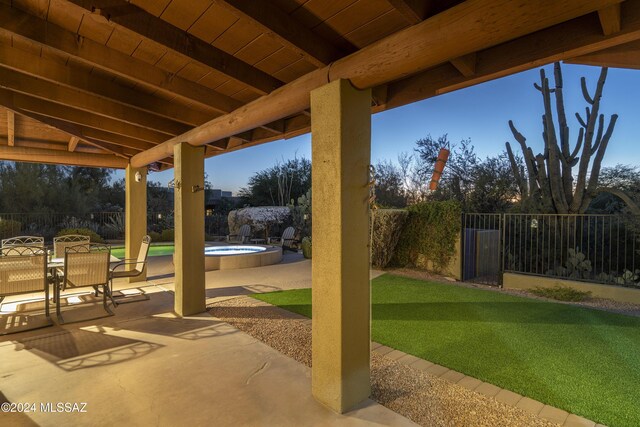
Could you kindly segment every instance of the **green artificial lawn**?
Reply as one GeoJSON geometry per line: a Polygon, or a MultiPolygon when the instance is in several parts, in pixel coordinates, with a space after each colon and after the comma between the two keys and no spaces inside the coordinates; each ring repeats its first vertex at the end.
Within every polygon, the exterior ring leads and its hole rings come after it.
{"type": "MultiPolygon", "coordinates": [[[[386,274],[372,281],[372,336],[373,340],[548,404],[610,426],[640,426],[640,318],[515,296],[489,291],[415,280],[386,274]]],[[[302,289],[253,295],[258,299],[306,316],[311,317],[311,289],[302,289]]]]}
{"type": "MultiPolygon", "coordinates": [[[[174,252],[174,245],[152,245],[149,249],[149,256],[155,256],[172,255],[174,252]]],[[[121,259],[125,258],[125,247],[111,247],[111,254],[116,257],[121,259]]]]}

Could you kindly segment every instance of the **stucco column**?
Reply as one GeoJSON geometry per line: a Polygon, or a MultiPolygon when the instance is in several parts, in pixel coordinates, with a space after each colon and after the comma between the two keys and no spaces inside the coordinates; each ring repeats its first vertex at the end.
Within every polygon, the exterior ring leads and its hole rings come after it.
{"type": "Polygon", "coordinates": [[[370,155],[370,107],[371,97],[370,90],[355,90],[347,80],[337,80],[311,92],[312,132],[312,202],[313,207],[312,312],[312,390],[315,398],[338,413],[346,412],[370,395],[370,297],[368,231],[368,190],[370,155]]]}
{"type": "Polygon", "coordinates": [[[194,147],[186,143],[181,143],[174,146],[175,200],[175,252],[174,256],[175,272],[175,312],[181,316],[187,316],[205,311],[204,241],[204,191],[199,191],[193,186],[204,187],[204,147],[194,147]]]}
{"type": "MultiPolygon", "coordinates": [[[[125,259],[137,258],[140,248],[143,236],[147,234],[147,168],[134,168],[130,165],[127,165],[125,173],[125,259]],[[137,173],[139,181],[136,180],[137,173]]],[[[134,277],[129,277],[127,282],[132,283],[146,281],[146,267],[142,275],[134,277]]],[[[132,269],[136,266],[132,265],[127,268],[132,269]]]]}

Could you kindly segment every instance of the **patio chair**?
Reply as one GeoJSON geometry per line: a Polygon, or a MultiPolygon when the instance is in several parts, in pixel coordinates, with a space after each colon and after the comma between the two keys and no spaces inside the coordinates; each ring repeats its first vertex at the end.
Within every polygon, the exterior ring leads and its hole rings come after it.
{"type": "Polygon", "coordinates": [[[292,251],[297,249],[293,249],[294,244],[298,243],[298,241],[295,237],[295,227],[287,227],[283,232],[280,237],[269,237],[267,243],[269,244],[282,246],[283,250],[287,249],[292,251]]]}
{"type": "Polygon", "coordinates": [[[65,236],[54,237],[53,240],[54,253],[53,258],[61,258],[65,257],[65,250],[69,247],[78,245],[82,245],[88,248],[90,241],[90,237],[83,235],[63,235],[65,236]]]}
{"type": "Polygon", "coordinates": [[[2,256],[11,248],[22,247],[37,247],[44,248],[44,237],[36,236],[18,236],[15,237],[4,239],[0,242],[2,256]]]}
{"type": "Polygon", "coordinates": [[[239,243],[243,244],[247,242],[251,235],[251,229],[250,225],[246,224],[240,227],[238,234],[227,235],[227,242],[232,243],[239,243]]]}
{"type": "Polygon", "coordinates": [[[38,292],[44,291],[45,295],[45,310],[46,322],[30,328],[19,328],[14,331],[6,332],[0,332],[1,335],[40,328],[52,325],[49,310],[49,283],[47,271],[47,253],[44,248],[36,246],[14,246],[6,249],[0,257],[0,304],[6,296],[38,292]]]}
{"type": "Polygon", "coordinates": [[[115,307],[116,306],[124,303],[137,302],[145,300],[149,300],[149,296],[144,293],[141,294],[143,298],[135,298],[140,295],[129,296],[125,295],[116,297],[113,296],[113,279],[121,278],[134,277],[141,275],[146,267],[148,254],[151,241],[150,236],[145,235],[142,240],[137,258],[124,259],[120,262],[114,265],[110,270],[110,288],[111,292],[110,297],[115,307]],[[126,270],[126,266],[134,266],[134,269],[126,270]]]}
{"type": "MultiPolygon", "coordinates": [[[[109,317],[114,315],[108,305],[108,297],[110,293],[109,286],[109,281],[110,247],[105,245],[95,244],[81,244],[65,248],[64,265],[63,270],[58,272],[62,277],[55,289],[56,313],[60,324],[65,323],[61,313],[60,293],[63,290],[90,287],[95,289],[97,287],[102,287],[103,299],[103,307],[109,317]]],[[[105,317],[107,316],[99,316],[91,319],[82,319],[82,321],[105,317]]]]}

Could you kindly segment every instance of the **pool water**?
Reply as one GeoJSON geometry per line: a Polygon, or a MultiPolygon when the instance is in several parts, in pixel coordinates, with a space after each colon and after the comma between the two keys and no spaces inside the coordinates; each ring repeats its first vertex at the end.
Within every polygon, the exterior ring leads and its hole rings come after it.
{"type": "Polygon", "coordinates": [[[217,256],[238,255],[254,253],[263,252],[267,249],[265,247],[253,246],[238,246],[235,245],[231,246],[225,246],[205,247],[205,256],[217,256]]]}

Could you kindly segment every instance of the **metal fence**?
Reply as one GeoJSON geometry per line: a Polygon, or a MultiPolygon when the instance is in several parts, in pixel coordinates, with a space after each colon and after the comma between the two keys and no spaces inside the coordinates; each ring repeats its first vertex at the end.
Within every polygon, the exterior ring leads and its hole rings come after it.
{"type": "Polygon", "coordinates": [[[640,288],[640,216],[616,215],[499,214],[463,214],[461,247],[462,253],[462,278],[466,281],[495,285],[500,284],[503,272],[552,277],[640,288]]]}
{"type": "Polygon", "coordinates": [[[640,217],[620,215],[553,215],[531,214],[506,214],[504,222],[504,247],[503,270],[509,272],[564,278],[633,287],[640,287],[640,263],[638,242],[640,226],[640,217]]]}
{"type": "MultiPolygon", "coordinates": [[[[74,229],[83,228],[91,230],[107,240],[124,240],[125,226],[125,212],[95,212],[86,214],[68,213],[30,213],[26,214],[10,213],[0,213],[0,239],[21,235],[36,235],[45,237],[49,241],[63,229],[74,229]]],[[[173,212],[149,212],[147,219],[148,232],[161,233],[165,230],[172,230],[174,226],[173,212]]],[[[219,236],[228,234],[227,215],[213,213],[205,215],[205,234],[219,236]]]]}

